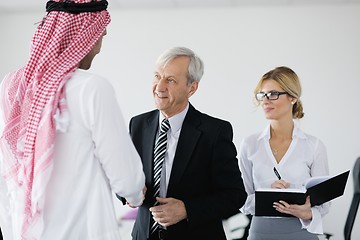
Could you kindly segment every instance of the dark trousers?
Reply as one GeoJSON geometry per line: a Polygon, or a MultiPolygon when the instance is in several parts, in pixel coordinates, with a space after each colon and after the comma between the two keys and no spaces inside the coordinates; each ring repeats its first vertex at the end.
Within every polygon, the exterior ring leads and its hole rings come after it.
{"type": "Polygon", "coordinates": [[[149,240],[168,240],[167,235],[167,233],[165,229],[163,229],[159,228],[159,229],[154,232],[154,233],[150,235],[149,240]]]}

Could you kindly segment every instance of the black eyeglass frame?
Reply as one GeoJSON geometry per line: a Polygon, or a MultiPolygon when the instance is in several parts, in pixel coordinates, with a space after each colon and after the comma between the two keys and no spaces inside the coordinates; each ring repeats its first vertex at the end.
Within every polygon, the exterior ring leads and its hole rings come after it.
{"type": "Polygon", "coordinates": [[[272,92],[265,93],[263,92],[259,92],[255,94],[255,97],[257,101],[263,101],[265,97],[269,100],[275,100],[279,99],[280,94],[281,95],[288,94],[288,92],[280,92],[274,91],[272,92]],[[259,97],[257,96],[260,95],[259,97]]]}

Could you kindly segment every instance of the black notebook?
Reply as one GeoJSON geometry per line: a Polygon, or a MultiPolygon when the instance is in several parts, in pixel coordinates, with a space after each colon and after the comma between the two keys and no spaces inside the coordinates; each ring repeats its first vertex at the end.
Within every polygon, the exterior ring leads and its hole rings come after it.
{"type": "Polygon", "coordinates": [[[291,217],[292,215],[281,213],[275,210],[273,203],[281,200],[285,201],[290,204],[297,204],[301,205],[305,203],[307,195],[310,195],[311,206],[321,205],[322,204],[343,195],[350,170],[332,177],[331,176],[319,177],[310,178],[304,185],[304,189],[285,189],[263,188],[259,189],[255,191],[255,216],[266,216],[291,217]]]}

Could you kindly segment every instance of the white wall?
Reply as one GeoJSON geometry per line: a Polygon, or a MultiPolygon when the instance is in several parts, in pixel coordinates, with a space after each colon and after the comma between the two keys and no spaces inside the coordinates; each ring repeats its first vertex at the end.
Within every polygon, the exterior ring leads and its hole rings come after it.
{"type": "MultiPolygon", "coordinates": [[[[260,109],[256,110],[252,101],[253,88],[263,73],[279,65],[286,65],[294,69],[302,79],[305,117],[299,123],[303,130],[322,139],[328,149],[330,171],[333,175],[352,168],[355,160],[359,156],[360,116],[359,97],[360,81],[358,71],[360,67],[360,5],[315,6],[305,5],[303,6],[275,6],[271,7],[251,6],[232,9],[133,10],[110,10],[112,14],[112,22],[108,28],[108,34],[104,40],[102,52],[95,60],[91,71],[107,77],[114,84],[126,121],[136,114],[152,109],[151,83],[155,60],[162,51],[173,46],[186,46],[191,48],[201,56],[205,63],[205,73],[197,93],[191,100],[192,104],[200,110],[209,114],[229,120],[233,125],[235,134],[234,139],[238,148],[243,137],[262,129],[267,123],[260,109]]],[[[41,20],[43,12],[23,14],[1,14],[0,19],[1,36],[0,41],[0,72],[1,76],[25,63],[31,37],[35,29],[33,23],[41,20]]],[[[324,224],[325,231],[334,233],[333,239],[343,239],[343,229],[353,190],[353,182],[350,178],[344,196],[333,201],[331,212],[325,217],[324,224]]],[[[353,239],[360,239],[360,228],[354,226],[353,239]]],[[[354,224],[359,226],[360,219],[354,224]]]]}

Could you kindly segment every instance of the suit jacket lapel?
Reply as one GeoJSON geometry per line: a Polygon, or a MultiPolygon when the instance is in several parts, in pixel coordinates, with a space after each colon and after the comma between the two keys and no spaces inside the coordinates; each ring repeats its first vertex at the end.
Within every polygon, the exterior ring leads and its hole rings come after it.
{"type": "Polygon", "coordinates": [[[143,146],[144,150],[143,161],[144,174],[150,177],[146,178],[150,180],[146,183],[150,184],[152,184],[147,186],[152,186],[153,172],[153,154],[156,136],[156,132],[158,128],[158,124],[159,112],[155,111],[153,115],[150,116],[147,120],[147,126],[145,130],[144,128],[144,138],[143,146]]]}
{"type": "Polygon", "coordinates": [[[191,104],[190,104],[188,112],[184,120],[181,130],[180,136],[178,142],[173,164],[167,192],[169,194],[171,194],[172,188],[177,185],[181,178],[184,172],[193,152],[197,142],[201,134],[201,131],[197,129],[200,124],[200,120],[197,116],[197,112],[191,104]]]}

